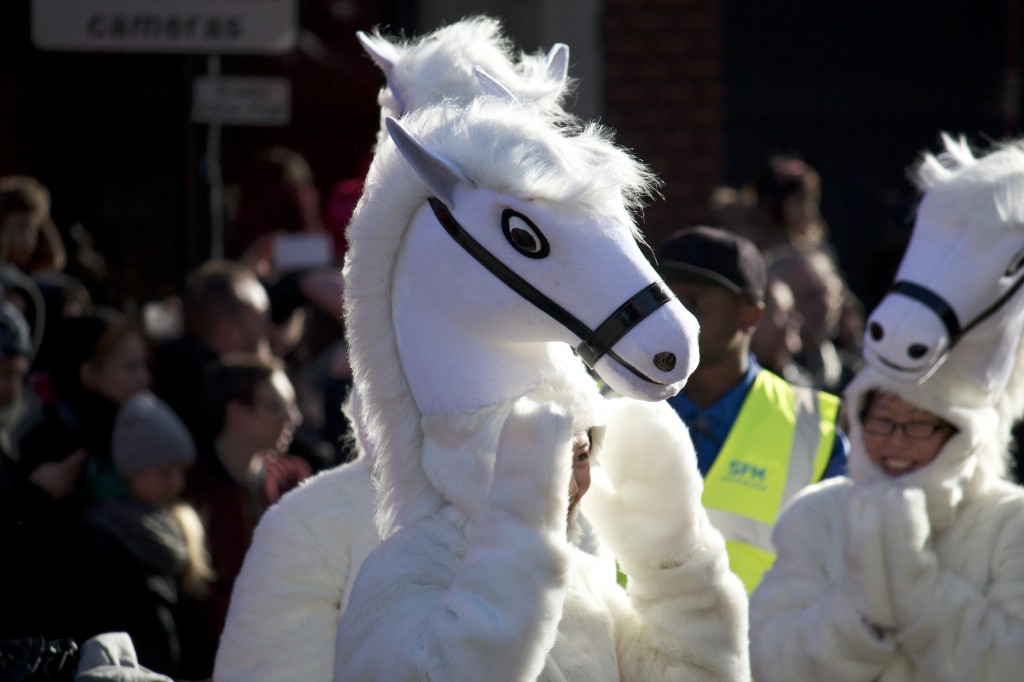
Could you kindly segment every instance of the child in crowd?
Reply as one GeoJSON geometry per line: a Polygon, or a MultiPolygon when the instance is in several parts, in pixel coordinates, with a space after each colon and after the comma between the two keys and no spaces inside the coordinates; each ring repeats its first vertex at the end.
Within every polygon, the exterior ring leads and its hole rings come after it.
{"type": "Polygon", "coordinates": [[[118,412],[113,429],[111,449],[114,466],[129,493],[128,499],[100,501],[84,513],[83,581],[79,642],[100,633],[122,631],[129,633],[141,664],[155,671],[174,676],[191,673],[187,635],[193,628],[188,623],[188,600],[201,597],[213,575],[209,565],[203,528],[193,507],[179,499],[185,487],[186,473],[197,457],[194,441],[183,423],[167,405],[147,391],[130,398],[118,412]]]}
{"type": "Polygon", "coordinates": [[[148,350],[143,332],[124,313],[112,308],[97,308],[84,314],[62,320],[53,331],[56,338],[52,363],[44,377],[37,376],[31,384],[44,402],[42,420],[20,439],[21,466],[34,485],[57,502],[70,498],[76,507],[105,499],[115,499],[125,494],[111,461],[110,442],[113,424],[119,409],[128,399],[149,387],[148,350]]]}

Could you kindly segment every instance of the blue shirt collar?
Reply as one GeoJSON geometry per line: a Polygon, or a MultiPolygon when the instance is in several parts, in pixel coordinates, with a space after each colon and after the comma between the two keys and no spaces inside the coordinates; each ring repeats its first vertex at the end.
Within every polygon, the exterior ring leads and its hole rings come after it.
{"type": "Polygon", "coordinates": [[[698,464],[702,475],[706,475],[721,449],[756,378],[761,368],[751,353],[748,357],[748,370],[738,383],[727,391],[720,399],[706,409],[701,409],[681,393],[668,400],[669,404],[676,410],[688,428],[697,454],[698,464]]]}

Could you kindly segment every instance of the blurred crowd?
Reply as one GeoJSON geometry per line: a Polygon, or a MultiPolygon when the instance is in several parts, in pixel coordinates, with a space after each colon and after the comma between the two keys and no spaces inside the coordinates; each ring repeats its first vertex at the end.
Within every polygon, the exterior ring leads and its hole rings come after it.
{"type": "MultiPolygon", "coordinates": [[[[52,221],[48,188],[33,176],[0,177],[0,542],[5,554],[0,615],[0,640],[30,649],[37,642],[82,642],[99,633],[127,631],[143,666],[176,679],[208,679],[235,578],[262,513],[306,478],[354,458],[348,422],[340,412],[351,382],[342,324],[340,259],[344,249],[342,228],[358,197],[359,181],[348,181],[322,203],[306,159],[291,149],[276,147],[259,152],[242,180],[226,258],[205,261],[188,274],[180,293],[137,306],[110,292],[102,258],[81,235],[63,235],[52,221]]],[[[17,658],[8,647],[0,649],[0,670],[17,658]]]]}
{"type": "MultiPolygon", "coordinates": [[[[277,146],[256,156],[240,182],[238,204],[226,242],[227,257],[202,263],[189,274],[179,294],[131,309],[108,291],[99,255],[81,235],[63,237],[51,218],[49,192],[37,179],[25,176],[0,177],[0,546],[5,548],[0,641],[82,641],[101,633],[127,631],[142,665],[176,679],[209,679],[234,585],[263,512],[311,476],[356,458],[349,425],[341,409],[352,386],[343,330],[341,264],[345,249],[344,228],[361,188],[359,179],[342,181],[325,201],[318,192],[308,163],[295,151],[277,146]]],[[[795,156],[773,156],[746,186],[718,188],[710,199],[714,225],[755,243],[766,266],[762,315],[750,330],[749,352],[757,364],[793,385],[839,395],[859,369],[865,309],[845,281],[820,205],[822,180],[810,165],[795,156]]]]}

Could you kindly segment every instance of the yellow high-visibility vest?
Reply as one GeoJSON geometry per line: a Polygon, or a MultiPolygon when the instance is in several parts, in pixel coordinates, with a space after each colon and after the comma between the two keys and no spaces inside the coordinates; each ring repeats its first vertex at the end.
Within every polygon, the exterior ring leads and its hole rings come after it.
{"type": "Polygon", "coordinates": [[[741,578],[750,595],[776,559],[770,534],[778,515],[804,486],[820,480],[828,464],[835,440],[839,397],[809,388],[794,386],[768,371],[762,370],[758,374],[716,459],[705,477],[702,501],[712,523],[725,537],[731,570],[741,578]]]}

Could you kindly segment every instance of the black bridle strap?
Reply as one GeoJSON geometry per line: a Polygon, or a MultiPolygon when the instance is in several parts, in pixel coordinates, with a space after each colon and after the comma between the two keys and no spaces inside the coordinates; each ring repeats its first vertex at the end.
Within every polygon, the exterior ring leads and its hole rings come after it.
{"type": "Polygon", "coordinates": [[[943,322],[950,340],[950,348],[958,341],[962,333],[959,321],[955,312],[949,304],[940,296],[931,290],[916,283],[905,280],[895,281],[889,292],[897,293],[917,301],[921,303],[932,311],[943,322]]]}
{"type": "Polygon", "coordinates": [[[585,324],[513,271],[490,252],[462,227],[443,202],[431,196],[428,202],[438,221],[450,236],[470,255],[507,286],[576,335],[582,342],[576,350],[587,365],[591,368],[603,355],[607,355],[638,377],[651,383],[658,383],[645,375],[611,350],[611,346],[647,316],[673,298],[671,292],[660,280],[647,286],[627,301],[596,329],[592,330],[585,324]]]}
{"type": "Polygon", "coordinates": [[[532,304],[553,318],[580,338],[588,338],[592,333],[590,329],[575,317],[526,281],[498,259],[470,235],[453,216],[444,203],[432,196],[428,201],[437,219],[451,237],[475,259],[500,280],[532,304]]]}
{"type": "Polygon", "coordinates": [[[931,290],[912,282],[904,280],[898,281],[893,285],[890,291],[902,294],[922,303],[935,312],[945,325],[950,338],[950,349],[954,346],[964,335],[999,310],[1024,284],[1024,274],[998,298],[969,323],[961,328],[955,312],[949,304],[940,296],[931,290]]]}
{"type": "Polygon", "coordinates": [[[662,280],[657,280],[643,289],[626,302],[608,318],[587,338],[575,349],[588,366],[593,367],[597,360],[621,339],[628,332],[651,313],[675,297],[662,280]]]}

